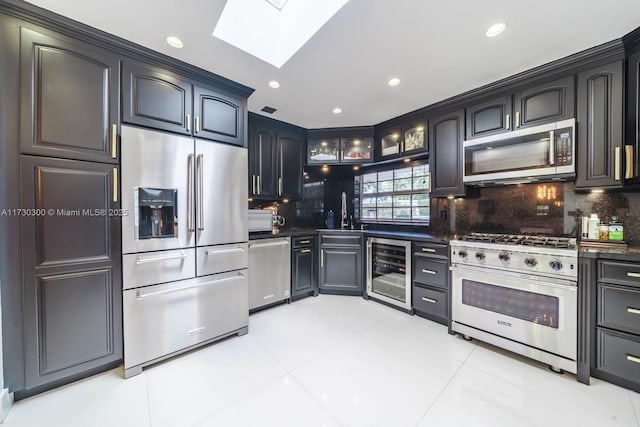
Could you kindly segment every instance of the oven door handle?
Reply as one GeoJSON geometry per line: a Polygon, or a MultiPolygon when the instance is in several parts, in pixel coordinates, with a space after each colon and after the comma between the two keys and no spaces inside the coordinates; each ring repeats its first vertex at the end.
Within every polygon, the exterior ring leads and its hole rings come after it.
{"type": "MultiPolygon", "coordinates": [[[[453,265],[449,267],[453,274],[458,274],[458,277],[467,278],[476,281],[482,281],[489,284],[493,284],[495,278],[503,278],[516,279],[521,282],[560,289],[560,290],[577,291],[577,282],[570,279],[558,279],[545,276],[534,276],[530,274],[502,271],[496,273],[496,270],[492,270],[489,273],[486,268],[471,266],[462,267],[453,265]],[[473,276],[467,276],[466,272],[471,272],[473,276]],[[532,276],[536,278],[531,279],[532,276]]],[[[522,289],[523,286],[496,285],[516,289],[522,289]]]]}

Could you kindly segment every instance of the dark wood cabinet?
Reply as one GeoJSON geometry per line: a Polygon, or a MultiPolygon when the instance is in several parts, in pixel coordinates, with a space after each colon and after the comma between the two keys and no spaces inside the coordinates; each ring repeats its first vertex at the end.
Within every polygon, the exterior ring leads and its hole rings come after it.
{"type": "Polygon", "coordinates": [[[435,197],[459,196],[465,194],[463,176],[464,110],[457,110],[430,120],[429,136],[430,142],[430,157],[431,183],[430,196],[435,197]]]}
{"type": "Polygon", "coordinates": [[[535,86],[522,89],[514,94],[514,129],[528,127],[562,120],[572,118],[575,116],[574,106],[575,102],[575,82],[573,74],[563,78],[535,86]]]}
{"type": "Polygon", "coordinates": [[[114,163],[118,163],[118,148],[117,144],[119,109],[119,59],[107,52],[78,41],[71,41],[63,36],[55,37],[22,27],[20,31],[20,148],[23,153],[65,158],[114,163]]]}
{"type": "Polygon", "coordinates": [[[364,288],[363,271],[363,263],[362,234],[340,232],[333,234],[329,233],[320,234],[319,291],[322,293],[352,295],[363,295],[364,288]]]}
{"type": "Polygon", "coordinates": [[[123,113],[122,122],[188,135],[192,134],[192,84],[185,79],[158,68],[133,62],[126,61],[123,65],[123,113]]]}
{"type": "Polygon", "coordinates": [[[580,189],[599,188],[614,188],[622,186],[624,177],[623,162],[624,61],[621,60],[579,73],[577,79],[577,165],[576,188],[580,189]]]}
{"type": "Polygon", "coordinates": [[[412,260],[413,270],[412,305],[413,311],[420,316],[448,326],[450,321],[449,276],[448,272],[449,258],[448,244],[435,242],[417,241],[413,243],[413,256],[412,260]]]}
{"type": "Polygon", "coordinates": [[[512,94],[508,94],[472,105],[466,108],[466,139],[472,139],[501,133],[512,130],[512,94]]]}
{"type": "Polygon", "coordinates": [[[422,153],[428,151],[428,121],[425,119],[415,119],[390,126],[385,126],[385,128],[379,131],[376,137],[375,156],[378,161],[383,160],[387,160],[399,157],[422,153]]]}
{"type": "Polygon", "coordinates": [[[627,57],[627,77],[626,100],[625,152],[625,183],[630,184],[640,184],[640,48],[638,48],[627,57]]]}
{"type": "Polygon", "coordinates": [[[22,217],[23,240],[25,385],[29,389],[69,378],[95,368],[115,363],[122,359],[122,330],[120,217],[116,178],[117,166],[92,162],[85,162],[28,156],[22,156],[21,160],[23,201],[21,206],[35,214],[22,217]]]}
{"type": "Polygon", "coordinates": [[[148,65],[127,61],[123,64],[123,122],[157,129],[241,146],[245,146],[246,100],[239,96],[232,95],[220,90],[197,84],[192,84],[191,80],[162,69],[148,65]]]}
{"type": "Polygon", "coordinates": [[[250,116],[249,121],[249,196],[255,199],[271,200],[278,199],[299,199],[302,191],[302,155],[305,144],[305,133],[278,126],[278,122],[250,116]]]}
{"type": "Polygon", "coordinates": [[[317,278],[318,274],[316,266],[318,257],[316,247],[316,236],[303,236],[292,239],[291,284],[291,300],[295,300],[307,296],[316,296],[318,292],[317,278]]]}
{"type": "Polygon", "coordinates": [[[245,119],[246,101],[241,97],[228,94],[223,94],[221,91],[194,85],[194,105],[193,109],[194,119],[194,135],[199,138],[204,138],[236,145],[241,146],[246,146],[244,129],[245,119]]]}

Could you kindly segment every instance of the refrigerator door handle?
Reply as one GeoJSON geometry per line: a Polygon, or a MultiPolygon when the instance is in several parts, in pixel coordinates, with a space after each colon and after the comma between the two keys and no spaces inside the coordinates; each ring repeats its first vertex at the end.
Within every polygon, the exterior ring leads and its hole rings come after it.
{"type": "Polygon", "coordinates": [[[188,182],[187,195],[188,199],[187,222],[187,227],[189,232],[195,232],[194,223],[194,176],[193,165],[194,155],[189,153],[188,158],[188,182]]]}
{"type": "Polygon", "coordinates": [[[203,176],[203,154],[198,154],[197,159],[196,166],[198,178],[197,187],[197,198],[196,202],[198,211],[197,220],[197,226],[198,230],[204,230],[204,214],[203,201],[204,197],[203,186],[204,181],[203,176]]]}

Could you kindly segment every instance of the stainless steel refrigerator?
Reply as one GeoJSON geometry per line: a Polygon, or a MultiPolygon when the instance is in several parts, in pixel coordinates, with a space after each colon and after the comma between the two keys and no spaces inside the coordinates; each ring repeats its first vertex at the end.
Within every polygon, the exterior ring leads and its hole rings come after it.
{"type": "Polygon", "coordinates": [[[247,333],[248,323],[248,230],[246,209],[247,197],[247,152],[245,148],[126,126],[122,126],[121,136],[122,182],[122,210],[124,359],[126,378],[139,373],[144,366],[181,352],[230,335],[247,333]]]}

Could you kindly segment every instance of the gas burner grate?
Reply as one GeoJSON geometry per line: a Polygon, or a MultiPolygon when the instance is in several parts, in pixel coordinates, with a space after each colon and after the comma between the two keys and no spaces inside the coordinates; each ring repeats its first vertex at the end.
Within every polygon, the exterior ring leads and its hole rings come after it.
{"type": "Polygon", "coordinates": [[[541,247],[546,247],[562,249],[574,248],[575,244],[570,238],[562,237],[556,237],[529,235],[502,234],[486,233],[471,233],[460,238],[461,241],[491,243],[497,243],[519,245],[541,247]]]}

